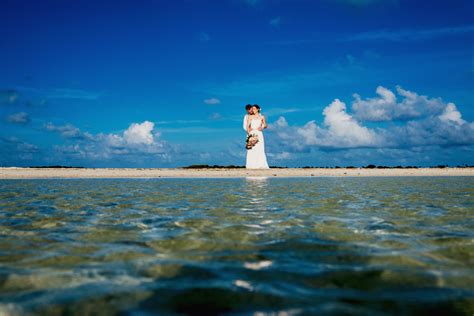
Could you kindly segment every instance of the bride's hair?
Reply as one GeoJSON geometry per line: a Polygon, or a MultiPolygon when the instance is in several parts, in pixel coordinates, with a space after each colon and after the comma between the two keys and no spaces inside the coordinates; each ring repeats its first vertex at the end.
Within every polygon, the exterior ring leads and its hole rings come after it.
{"type": "Polygon", "coordinates": [[[258,104],[254,104],[253,107],[256,107],[259,113],[260,113],[260,106],[258,104]]]}

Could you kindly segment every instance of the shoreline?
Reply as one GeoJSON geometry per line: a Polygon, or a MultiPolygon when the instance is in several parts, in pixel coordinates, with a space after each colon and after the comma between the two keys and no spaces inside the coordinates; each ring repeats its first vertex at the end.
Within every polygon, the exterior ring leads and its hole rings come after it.
{"type": "Polygon", "coordinates": [[[354,168],[280,168],[260,170],[243,169],[210,169],[206,168],[200,169],[168,168],[31,168],[9,167],[0,167],[0,179],[36,179],[59,178],[234,178],[257,177],[282,177],[286,178],[291,177],[392,177],[421,176],[474,176],[474,168],[409,168],[405,169],[391,168],[382,169],[354,168]]]}

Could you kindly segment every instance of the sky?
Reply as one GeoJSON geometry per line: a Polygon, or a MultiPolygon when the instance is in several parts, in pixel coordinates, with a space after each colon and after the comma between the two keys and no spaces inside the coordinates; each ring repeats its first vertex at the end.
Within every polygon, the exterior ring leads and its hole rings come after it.
{"type": "Polygon", "coordinates": [[[245,165],[245,135],[242,124],[246,104],[259,104],[269,126],[264,132],[267,157],[271,166],[304,167],[365,166],[369,164],[395,166],[474,165],[474,2],[470,0],[437,1],[403,0],[232,0],[51,1],[2,0],[0,6],[0,167],[58,165],[92,167],[180,167],[194,164],[245,165]]]}

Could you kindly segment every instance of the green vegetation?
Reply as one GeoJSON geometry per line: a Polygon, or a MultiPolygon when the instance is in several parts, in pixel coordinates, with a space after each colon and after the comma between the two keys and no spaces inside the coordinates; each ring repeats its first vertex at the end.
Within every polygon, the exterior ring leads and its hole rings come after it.
{"type": "Polygon", "coordinates": [[[230,165],[224,166],[216,165],[198,164],[197,165],[193,165],[182,167],[184,169],[236,169],[245,168],[245,166],[240,166],[230,165]]]}
{"type": "Polygon", "coordinates": [[[56,165],[53,165],[49,166],[30,166],[26,168],[84,168],[86,167],[78,166],[66,166],[56,165]]]}
{"type": "MultiPolygon", "coordinates": [[[[328,167],[312,166],[296,167],[296,169],[342,169],[340,168],[351,169],[359,168],[366,169],[417,169],[422,167],[416,166],[403,166],[399,165],[395,166],[391,166],[368,164],[370,165],[358,167],[352,166],[340,166],[328,167]]],[[[245,166],[240,166],[230,165],[226,166],[214,165],[200,164],[198,165],[193,165],[182,167],[184,169],[238,169],[245,168],[245,166]]],[[[456,168],[473,168],[474,166],[469,165],[465,164],[456,166],[456,168]]],[[[436,166],[432,166],[427,168],[448,168],[448,165],[438,165],[436,166]]],[[[286,166],[270,166],[270,168],[275,169],[282,169],[289,168],[286,166]]]]}
{"type": "MultiPolygon", "coordinates": [[[[342,168],[351,169],[359,168],[366,169],[416,169],[422,167],[414,166],[403,166],[399,165],[395,166],[389,166],[369,164],[370,165],[358,167],[352,166],[347,166],[343,167],[341,166],[327,167],[313,166],[295,167],[298,169],[338,169],[342,168]]],[[[225,166],[217,165],[197,164],[195,165],[180,167],[183,169],[242,169],[246,166],[228,165],[225,166]]],[[[86,168],[81,166],[72,166],[52,165],[50,166],[29,166],[25,168],[86,168]]],[[[463,168],[474,168],[474,166],[465,164],[463,165],[452,166],[450,167],[463,168]]],[[[449,168],[449,165],[438,165],[436,166],[432,166],[427,168],[449,168]]],[[[285,169],[289,167],[285,166],[270,166],[270,168],[275,169],[285,169]]],[[[135,168],[141,170],[156,169],[158,168],[135,168]]]]}

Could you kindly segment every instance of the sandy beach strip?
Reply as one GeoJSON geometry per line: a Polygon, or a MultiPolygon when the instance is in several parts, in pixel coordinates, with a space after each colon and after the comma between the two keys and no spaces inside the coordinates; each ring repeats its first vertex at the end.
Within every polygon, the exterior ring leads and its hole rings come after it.
{"type": "Polygon", "coordinates": [[[253,177],[360,177],[401,176],[474,176],[474,168],[398,168],[388,169],[346,168],[276,168],[262,170],[236,169],[195,169],[173,168],[28,168],[4,167],[0,169],[0,179],[71,178],[230,178],[253,177]]]}

